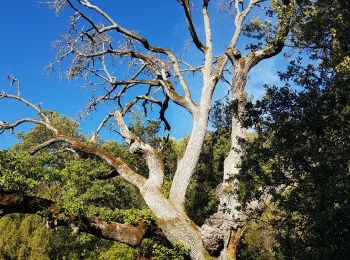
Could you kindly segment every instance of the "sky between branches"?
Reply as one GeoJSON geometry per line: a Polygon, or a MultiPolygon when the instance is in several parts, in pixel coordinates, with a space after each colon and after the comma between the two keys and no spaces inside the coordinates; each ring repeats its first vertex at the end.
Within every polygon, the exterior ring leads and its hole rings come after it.
{"type": "MultiPolygon", "coordinates": [[[[74,119],[78,119],[78,113],[83,110],[89,99],[89,93],[81,80],[68,81],[61,75],[58,66],[54,72],[49,73],[43,68],[55,59],[55,51],[50,44],[66,32],[68,24],[68,17],[71,13],[70,9],[65,11],[57,17],[53,10],[49,10],[48,5],[35,0],[20,1],[2,1],[0,11],[0,22],[2,26],[0,45],[0,90],[16,92],[15,88],[9,86],[6,76],[13,75],[21,81],[21,95],[32,102],[37,103],[41,102],[43,108],[57,111],[60,114],[66,115],[74,119]]],[[[151,1],[91,1],[99,5],[123,26],[141,33],[153,43],[159,46],[171,48],[176,54],[180,53],[188,43],[190,39],[186,26],[183,10],[175,0],[153,0],[151,1]]],[[[247,86],[248,94],[260,99],[264,92],[263,84],[273,84],[278,82],[277,71],[283,69],[287,61],[280,55],[272,59],[263,61],[251,71],[247,86]]],[[[214,52],[222,51],[232,34],[234,28],[232,18],[219,12],[214,0],[210,7],[214,44],[214,52]]],[[[181,138],[190,132],[191,128],[190,116],[186,111],[172,104],[166,114],[172,126],[171,136],[181,138]]],[[[32,115],[26,107],[13,101],[1,101],[0,106],[0,120],[11,122],[20,117],[32,115]]],[[[80,122],[80,127],[84,134],[88,135],[95,130],[103,116],[105,111],[103,108],[80,122]]],[[[15,135],[7,133],[0,135],[0,149],[5,149],[17,142],[15,135]]],[[[200,83],[197,78],[188,78],[195,99],[198,100],[200,92],[200,83]]],[[[214,95],[216,99],[223,97],[229,89],[227,85],[219,84],[214,95]]],[[[105,129],[101,134],[102,139],[118,139],[119,137],[105,129]]],[[[189,52],[191,56],[190,60],[199,62],[200,53],[194,49],[189,52]]],[[[202,26],[202,18],[199,12],[194,12],[194,21],[196,25],[202,26]]],[[[28,125],[22,130],[27,130],[32,126],[28,125]]],[[[244,40],[239,43],[242,48],[244,40]]],[[[201,28],[198,34],[202,34],[201,28]]]]}

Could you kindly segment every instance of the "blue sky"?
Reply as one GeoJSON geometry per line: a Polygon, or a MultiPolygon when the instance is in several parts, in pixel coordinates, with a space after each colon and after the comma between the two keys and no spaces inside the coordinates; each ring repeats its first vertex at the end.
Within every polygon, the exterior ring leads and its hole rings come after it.
{"type": "MultiPolygon", "coordinates": [[[[49,10],[48,6],[36,0],[27,0],[25,1],[5,1],[1,4],[0,15],[0,21],[2,25],[2,31],[0,43],[0,91],[4,90],[16,92],[14,87],[9,87],[5,77],[10,74],[20,79],[22,96],[34,103],[42,103],[43,108],[56,110],[61,114],[74,118],[78,118],[78,113],[84,109],[84,105],[88,102],[89,94],[82,86],[82,81],[68,81],[61,77],[57,70],[49,75],[43,68],[55,59],[55,52],[50,43],[59,38],[59,35],[65,33],[68,24],[67,11],[57,17],[53,10],[49,10]]],[[[187,34],[183,11],[176,1],[172,0],[133,1],[97,1],[93,2],[99,4],[103,9],[107,10],[112,17],[122,25],[141,33],[156,45],[171,48],[176,54],[181,51],[191,37],[187,34]]],[[[278,82],[277,70],[282,68],[285,61],[281,55],[273,59],[263,62],[252,70],[247,87],[250,94],[260,98],[263,94],[262,85],[266,83],[272,84],[278,82]]],[[[214,42],[217,51],[221,50],[227,42],[232,32],[233,28],[230,18],[217,13],[216,6],[211,6],[214,42]]],[[[189,133],[191,128],[190,118],[186,111],[172,105],[167,115],[174,127],[171,135],[179,138],[189,133]]],[[[17,118],[32,115],[27,108],[14,102],[1,100],[0,105],[0,121],[12,122],[17,118]]],[[[98,120],[104,116],[100,113],[96,113],[90,118],[81,121],[81,129],[86,134],[90,133],[98,126],[98,120]]],[[[17,142],[13,134],[5,133],[0,136],[0,149],[6,148],[17,142]]],[[[219,85],[214,96],[219,97],[227,92],[227,86],[219,85]]],[[[194,96],[198,97],[200,85],[194,78],[191,82],[193,86],[194,96]]],[[[107,131],[103,131],[101,136],[105,139],[112,139],[116,137],[107,131]]],[[[192,61],[198,60],[200,53],[191,49],[192,61]]],[[[195,12],[195,23],[201,25],[201,16],[195,12]]],[[[201,29],[198,34],[202,34],[201,29]]]]}

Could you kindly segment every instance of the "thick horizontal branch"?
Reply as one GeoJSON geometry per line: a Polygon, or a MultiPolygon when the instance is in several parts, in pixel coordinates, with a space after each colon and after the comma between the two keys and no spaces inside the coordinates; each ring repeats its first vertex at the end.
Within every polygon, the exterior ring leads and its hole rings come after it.
{"type": "Polygon", "coordinates": [[[16,191],[8,191],[0,190],[0,217],[12,213],[37,214],[48,219],[48,227],[63,226],[71,227],[74,232],[83,232],[92,234],[98,237],[121,242],[132,246],[136,246],[140,244],[145,234],[145,225],[141,222],[135,224],[135,225],[119,223],[112,221],[108,221],[97,218],[89,218],[85,216],[80,216],[73,214],[65,213],[63,209],[56,205],[53,201],[36,197],[24,195],[16,191]]]}

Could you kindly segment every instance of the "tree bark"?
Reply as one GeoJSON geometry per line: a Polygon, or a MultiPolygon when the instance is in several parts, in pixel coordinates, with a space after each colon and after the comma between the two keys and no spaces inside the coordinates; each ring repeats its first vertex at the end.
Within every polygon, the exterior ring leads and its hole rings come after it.
{"type": "Polygon", "coordinates": [[[228,259],[232,260],[236,260],[237,256],[237,251],[238,245],[243,234],[244,230],[244,228],[240,227],[236,227],[238,228],[234,229],[230,232],[230,236],[227,247],[227,253],[228,259]]]}
{"type": "MultiPolygon", "coordinates": [[[[180,161],[176,171],[174,177],[171,188],[169,198],[176,207],[180,210],[184,211],[183,207],[185,199],[187,189],[193,173],[198,162],[204,141],[207,129],[208,119],[208,112],[203,112],[199,115],[195,115],[194,120],[192,132],[189,139],[184,155],[180,161]]],[[[209,108],[206,109],[209,110],[209,108]]]]}
{"type": "MultiPolygon", "coordinates": [[[[133,224],[127,224],[104,220],[96,217],[91,218],[81,215],[69,214],[50,200],[22,194],[16,191],[8,191],[0,190],[0,217],[11,213],[36,214],[48,219],[47,224],[47,228],[53,228],[59,226],[64,226],[72,228],[74,232],[83,232],[92,234],[98,237],[116,241],[127,244],[131,246],[136,246],[140,245],[146,233],[146,226],[141,222],[133,224]]],[[[158,188],[153,186],[145,186],[140,190],[147,204],[157,217],[156,222],[157,225],[171,242],[176,242],[180,243],[186,247],[191,258],[196,260],[209,259],[209,255],[202,242],[200,228],[193,223],[185,213],[179,211],[169,202],[158,188]]]]}
{"type": "Polygon", "coordinates": [[[217,194],[219,201],[218,211],[209,218],[202,227],[202,235],[205,246],[213,255],[217,255],[219,259],[225,260],[232,259],[232,255],[234,255],[238,244],[234,247],[233,246],[236,242],[232,243],[232,232],[240,230],[241,221],[244,220],[244,216],[239,209],[240,205],[237,192],[238,184],[237,178],[241,163],[242,150],[241,143],[246,137],[246,129],[243,125],[241,120],[244,115],[244,111],[247,100],[247,94],[245,90],[249,69],[246,65],[244,57],[235,61],[236,65],[235,72],[232,82],[232,91],[233,95],[232,100],[235,104],[236,110],[232,119],[231,138],[231,148],[224,162],[224,170],[223,181],[217,188],[217,194]]]}
{"type": "Polygon", "coordinates": [[[154,186],[146,186],[140,190],[140,191],[147,205],[157,217],[156,222],[157,226],[161,229],[169,240],[170,241],[179,243],[185,246],[189,251],[190,258],[197,260],[210,259],[208,252],[205,248],[202,241],[200,228],[182,211],[177,209],[163,194],[160,189],[154,186]]]}

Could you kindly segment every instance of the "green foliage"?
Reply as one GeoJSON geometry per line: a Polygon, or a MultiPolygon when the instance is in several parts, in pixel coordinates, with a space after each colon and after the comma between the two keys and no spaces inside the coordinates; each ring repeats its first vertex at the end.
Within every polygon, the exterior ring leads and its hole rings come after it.
{"type": "Polygon", "coordinates": [[[285,259],[285,257],[281,254],[276,253],[275,248],[278,244],[274,236],[273,229],[272,225],[262,225],[263,221],[267,221],[266,215],[260,219],[251,221],[246,224],[246,229],[244,232],[244,236],[241,240],[239,245],[239,249],[237,259],[265,260],[276,259],[285,259]]]}
{"type": "Polygon", "coordinates": [[[347,59],[350,51],[347,31],[350,29],[349,18],[349,1],[323,1],[300,1],[300,17],[299,32],[294,31],[293,39],[297,45],[316,47],[310,54],[311,60],[318,59],[319,64],[305,64],[301,57],[291,62],[286,72],[280,73],[281,79],[287,83],[282,88],[271,87],[267,89],[267,95],[249,111],[250,120],[257,132],[257,136],[251,143],[247,143],[240,179],[241,183],[240,195],[243,202],[248,202],[252,199],[259,199],[263,193],[272,194],[275,205],[266,224],[273,226],[272,235],[278,242],[274,248],[276,253],[295,259],[348,259],[350,244],[350,206],[349,202],[350,178],[349,164],[350,160],[349,138],[350,134],[350,92],[349,71],[346,67],[347,59]],[[293,91],[289,86],[293,84],[303,88],[300,92],[293,91]]]}
{"type": "Polygon", "coordinates": [[[216,211],[218,203],[215,190],[219,183],[222,181],[224,156],[226,143],[225,142],[223,148],[219,142],[221,140],[219,135],[208,133],[206,137],[205,141],[199,161],[190,183],[186,197],[185,207],[187,212],[191,219],[193,219],[197,225],[202,225],[207,218],[216,211]],[[224,155],[215,157],[217,154],[224,155]],[[211,164],[207,165],[209,161],[211,164]]]}
{"type": "Polygon", "coordinates": [[[48,171],[42,167],[47,161],[47,157],[45,156],[38,157],[31,159],[29,155],[24,152],[4,151],[0,151],[0,187],[4,189],[11,189],[25,191],[35,190],[39,185],[39,181],[42,177],[48,173],[48,171]]]}
{"type": "Polygon", "coordinates": [[[159,120],[151,120],[145,119],[145,118],[144,114],[140,114],[132,113],[131,116],[131,122],[129,127],[131,131],[141,138],[143,142],[149,143],[153,145],[157,145],[157,138],[155,138],[161,127],[161,121],[159,120]]]}
{"type": "Polygon", "coordinates": [[[140,221],[144,222],[146,224],[151,224],[151,222],[155,220],[155,217],[153,213],[148,209],[117,209],[113,210],[109,208],[105,208],[99,207],[91,206],[87,208],[87,215],[91,217],[96,216],[96,215],[104,219],[108,220],[112,220],[123,223],[127,223],[131,224],[140,221]]]}
{"type": "Polygon", "coordinates": [[[279,240],[281,252],[286,256],[291,255],[298,259],[303,257],[321,259],[328,259],[332,257],[343,259],[349,253],[350,229],[350,222],[346,216],[350,215],[349,192],[350,184],[349,165],[350,155],[349,144],[350,128],[348,124],[350,117],[350,88],[334,78],[332,86],[327,78],[323,88],[322,83],[315,86],[310,81],[302,93],[296,93],[288,88],[271,88],[263,101],[258,103],[256,110],[261,113],[256,121],[257,136],[252,143],[248,143],[245,154],[240,177],[241,185],[241,197],[244,202],[253,199],[259,199],[264,192],[272,195],[278,206],[273,213],[276,218],[270,221],[274,228],[275,235],[279,240]]]}
{"type": "Polygon", "coordinates": [[[51,232],[46,229],[42,218],[34,215],[22,217],[17,214],[12,214],[14,215],[2,217],[0,220],[0,228],[1,232],[0,241],[0,258],[3,259],[50,259],[49,254],[53,237],[51,232]]]}
{"type": "Polygon", "coordinates": [[[117,260],[132,259],[136,259],[137,257],[135,250],[125,245],[115,243],[115,244],[106,250],[101,252],[101,253],[98,257],[98,259],[102,260],[119,259],[117,260]]]}
{"type": "Polygon", "coordinates": [[[144,239],[139,249],[141,257],[146,257],[147,259],[152,256],[152,259],[157,260],[169,260],[167,259],[181,260],[185,259],[185,255],[188,250],[183,245],[179,244],[173,244],[171,248],[165,246],[160,243],[156,240],[152,239],[144,239]]]}

